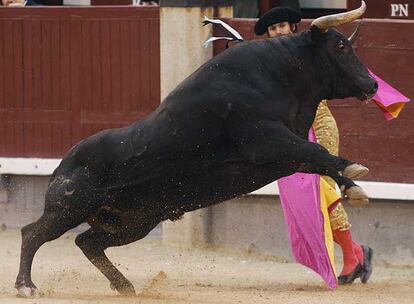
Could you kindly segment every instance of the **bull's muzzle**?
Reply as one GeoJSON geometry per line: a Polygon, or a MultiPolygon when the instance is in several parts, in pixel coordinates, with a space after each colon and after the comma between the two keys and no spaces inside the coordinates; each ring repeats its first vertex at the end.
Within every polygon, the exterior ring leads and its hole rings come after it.
{"type": "Polygon", "coordinates": [[[361,96],[357,99],[364,100],[368,100],[372,99],[375,95],[378,89],[378,84],[376,80],[371,77],[370,81],[367,81],[365,85],[363,85],[361,90],[362,92],[361,96]]]}

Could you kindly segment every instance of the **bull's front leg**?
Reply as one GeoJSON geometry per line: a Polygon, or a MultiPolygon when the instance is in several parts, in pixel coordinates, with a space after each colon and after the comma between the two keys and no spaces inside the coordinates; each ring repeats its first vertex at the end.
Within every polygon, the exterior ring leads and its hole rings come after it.
{"type": "MultiPolygon", "coordinates": [[[[369,170],[365,167],[359,164],[351,163],[344,168],[344,170],[340,171],[324,168],[324,165],[315,165],[311,163],[301,163],[301,164],[297,171],[305,173],[315,173],[321,175],[325,175],[329,176],[334,179],[340,188],[343,195],[351,205],[358,207],[364,206],[369,202],[368,197],[361,187],[357,185],[352,181],[351,177],[355,179],[364,176],[369,170]]],[[[337,157],[332,155],[330,156],[337,157]]],[[[348,160],[342,159],[346,161],[348,160]]],[[[340,157],[337,158],[341,159],[340,157]]]]}
{"type": "Polygon", "coordinates": [[[238,130],[233,133],[233,137],[239,144],[245,156],[255,163],[260,164],[282,163],[287,164],[296,172],[311,173],[329,176],[335,180],[346,198],[347,197],[350,204],[359,206],[364,205],[368,202],[368,197],[363,190],[352,181],[352,179],[360,178],[370,171],[365,167],[343,158],[332,155],[323,147],[319,144],[310,142],[299,137],[289,130],[286,126],[279,122],[267,121],[262,121],[255,124],[253,128],[249,125],[239,126],[238,130]]]}

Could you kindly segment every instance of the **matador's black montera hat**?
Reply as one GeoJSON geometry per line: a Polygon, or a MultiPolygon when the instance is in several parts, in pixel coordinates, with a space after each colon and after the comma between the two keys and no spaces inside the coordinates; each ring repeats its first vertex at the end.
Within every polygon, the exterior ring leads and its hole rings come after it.
{"type": "Polygon", "coordinates": [[[291,24],[299,23],[301,20],[301,15],[300,11],[287,7],[277,7],[273,8],[263,15],[257,22],[255,26],[254,31],[256,35],[262,35],[266,33],[268,27],[274,24],[284,22],[288,22],[291,24]]]}

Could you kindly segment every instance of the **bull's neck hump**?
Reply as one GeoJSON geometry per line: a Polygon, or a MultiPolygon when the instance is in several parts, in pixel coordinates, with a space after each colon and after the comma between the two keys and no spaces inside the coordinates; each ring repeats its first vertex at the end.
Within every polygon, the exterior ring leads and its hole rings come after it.
{"type": "Polygon", "coordinates": [[[282,83],[295,89],[289,91],[294,94],[299,98],[306,99],[317,105],[321,99],[326,99],[332,95],[331,88],[333,88],[336,76],[332,72],[331,64],[327,56],[322,48],[311,45],[307,40],[304,34],[300,34],[287,37],[282,37],[270,42],[274,44],[273,65],[272,69],[277,70],[275,76],[282,80],[282,83]]]}

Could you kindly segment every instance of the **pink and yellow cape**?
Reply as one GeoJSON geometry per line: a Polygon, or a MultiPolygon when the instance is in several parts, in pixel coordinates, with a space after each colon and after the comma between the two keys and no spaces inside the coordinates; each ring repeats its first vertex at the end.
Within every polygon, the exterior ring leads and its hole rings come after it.
{"type": "MultiPolygon", "coordinates": [[[[337,282],[334,264],[334,249],[332,233],[329,220],[328,207],[331,202],[328,202],[329,196],[321,195],[323,192],[324,182],[319,175],[311,174],[296,173],[292,175],[278,180],[279,189],[281,202],[284,213],[287,226],[289,239],[293,255],[296,261],[301,264],[310,268],[320,275],[330,288],[337,288],[337,282]]],[[[410,100],[370,71],[371,75],[377,80],[379,87],[377,92],[373,99],[384,115],[385,119],[389,120],[397,117],[405,104],[410,100]]],[[[309,133],[309,140],[315,143],[316,139],[312,128],[309,133]]]]}

